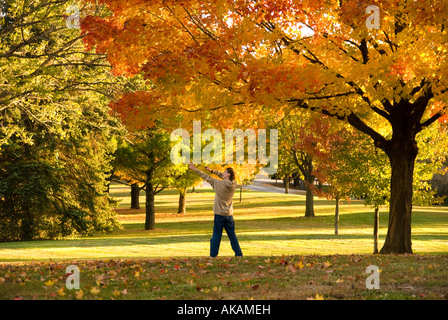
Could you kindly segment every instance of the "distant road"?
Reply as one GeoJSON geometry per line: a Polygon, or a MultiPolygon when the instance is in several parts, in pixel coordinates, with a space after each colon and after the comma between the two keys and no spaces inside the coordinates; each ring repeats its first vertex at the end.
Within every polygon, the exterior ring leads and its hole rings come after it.
{"type": "MultiPolygon", "coordinates": [[[[283,186],[282,180],[278,180],[279,182],[276,187],[275,183],[275,179],[270,179],[269,177],[261,175],[257,175],[255,181],[250,185],[245,187],[244,189],[249,190],[261,192],[269,192],[284,193],[285,190],[283,186]]],[[[303,190],[297,190],[290,187],[289,194],[300,194],[304,195],[307,193],[303,190]]],[[[206,188],[212,187],[204,180],[202,187],[208,187],[206,188]]]]}
{"type": "MultiPolygon", "coordinates": [[[[271,179],[267,176],[257,175],[256,178],[253,183],[245,188],[246,189],[254,191],[269,192],[285,193],[285,189],[283,186],[283,180],[277,180],[281,182],[282,183],[278,183],[276,187],[275,183],[275,179],[271,179]]],[[[306,192],[303,190],[297,190],[290,187],[289,190],[289,194],[300,194],[305,195],[306,192]]]]}

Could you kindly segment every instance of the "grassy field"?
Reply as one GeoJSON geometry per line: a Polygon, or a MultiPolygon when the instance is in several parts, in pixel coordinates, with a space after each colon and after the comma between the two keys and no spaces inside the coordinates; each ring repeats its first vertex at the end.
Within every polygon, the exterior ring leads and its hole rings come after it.
{"type": "MultiPolygon", "coordinates": [[[[29,299],[161,299],[317,299],[443,299],[448,298],[448,207],[415,207],[413,214],[412,241],[415,254],[410,256],[372,255],[373,245],[372,235],[373,211],[359,200],[341,205],[339,236],[334,234],[334,201],[315,199],[316,218],[304,218],[305,196],[244,191],[241,204],[237,194],[234,202],[236,230],[244,256],[242,259],[234,258],[227,236],[223,236],[219,257],[215,259],[208,258],[213,219],[211,212],[214,194],[208,189],[199,189],[194,193],[187,193],[187,214],[177,215],[178,193],[174,190],[163,191],[156,199],[156,230],[144,231],[144,209],[130,210],[129,188],[121,185],[113,185],[110,193],[121,201],[117,210],[123,228],[110,234],[62,240],[0,243],[0,298],[11,299],[15,297],[29,299]],[[83,273],[81,290],[69,290],[65,288],[65,267],[75,263],[83,273]],[[367,290],[365,268],[372,263],[381,269],[381,290],[367,290]]],[[[380,215],[380,248],[383,244],[387,228],[388,213],[384,210],[380,215]]],[[[144,207],[143,194],[140,201],[144,207]]]]}
{"type": "Polygon", "coordinates": [[[214,259],[206,257],[193,258],[117,259],[88,260],[7,264],[0,268],[0,299],[167,299],[171,300],[186,299],[240,299],[244,300],[281,299],[448,299],[448,271],[446,267],[448,263],[448,255],[410,255],[404,256],[384,255],[303,255],[274,257],[219,257],[214,259]],[[71,264],[77,265],[80,271],[80,290],[66,288],[66,267],[71,264]],[[368,290],[365,285],[368,276],[365,272],[368,265],[378,266],[380,270],[380,290],[368,290]]]}
{"type": "MultiPolygon", "coordinates": [[[[212,210],[214,193],[207,189],[199,189],[196,193],[187,193],[187,213],[183,215],[177,214],[178,193],[174,190],[163,191],[156,199],[156,230],[144,231],[144,196],[141,197],[142,210],[129,210],[130,205],[129,188],[121,185],[112,185],[110,194],[121,200],[118,210],[123,229],[107,235],[101,234],[93,236],[62,240],[0,243],[0,261],[15,261],[106,258],[139,258],[207,256],[209,252],[209,245],[213,224],[212,210]]],[[[373,210],[358,200],[341,206],[339,235],[334,235],[334,202],[317,198],[315,204],[316,218],[304,218],[305,197],[300,195],[244,191],[241,204],[236,194],[234,206],[235,210],[236,231],[245,256],[263,256],[324,254],[369,254],[373,252],[373,210]]],[[[439,254],[448,252],[448,207],[414,207],[412,224],[413,248],[415,253],[425,253],[439,254]]],[[[386,236],[388,215],[385,207],[380,216],[380,248],[386,236]]],[[[224,234],[219,256],[230,256],[234,254],[224,234]]]]}

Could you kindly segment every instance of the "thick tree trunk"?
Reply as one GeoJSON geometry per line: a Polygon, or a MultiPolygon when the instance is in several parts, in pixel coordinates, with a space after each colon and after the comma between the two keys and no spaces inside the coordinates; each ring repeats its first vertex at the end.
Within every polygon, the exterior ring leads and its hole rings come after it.
{"type": "Polygon", "coordinates": [[[154,193],[153,186],[151,182],[147,182],[146,185],[146,204],[145,202],[146,209],[145,230],[153,230],[155,227],[155,216],[154,193]]]}
{"type": "Polygon", "coordinates": [[[305,154],[300,155],[301,160],[299,160],[299,157],[295,151],[294,155],[294,160],[297,166],[304,177],[305,182],[306,198],[306,202],[305,217],[314,217],[314,196],[312,190],[315,178],[313,174],[313,159],[305,154]]]}
{"type": "MultiPolygon", "coordinates": [[[[307,181],[306,186],[306,204],[305,217],[313,217],[315,216],[314,211],[314,195],[312,189],[313,186],[311,181],[311,183],[307,181]]],[[[313,179],[314,181],[314,176],[313,179]]]]}
{"type": "Polygon", "coordinates": [[[379,221],[379,207],[377,206],[375,207],[374,220],[374,230],[373,234],[374,240],[374,249],[373,253],[376,254],[378,253],[378,239],[379,221]]]}
{"type": "Polygon", "coordinates": [[[131,209],[140,209],[139,201],[140,189],[137,183],[133,183],[132,185],[131,183],[131,209]]]}
{"type": "Polygon", "coordinates": [[[23,215],[21,227],[20,232],[20,240],[24,241],[28,241],[33,240],[33,218],[28,205],[24,205],[23,208],[23,215]]]}
{"type": "Polygon", "coordinates": [[[178,214],[185,214],[186,212],[186,188],[179,190],[179,197],[178,214]]]}
{"type": "Polygon", "coordinates": [[[395,254],[412,253],[411,232],[412,197],[413,193],[413,177],[415,160],[418,152],[418,148],[415,139],[401,139],[397,142],[392,141],[391,148],[385,151],[389,157],[392,171],[391,178],[391,192],[388,231],[384,245],[380,252],[382,254],[397,253],[395,254]]]}
{"type": "Polygon", "coordinates": [[[289,194],[289,190],[290,180],[289,176],[285,177],[283,180],[284,182],[285,194],[289,194]]]}

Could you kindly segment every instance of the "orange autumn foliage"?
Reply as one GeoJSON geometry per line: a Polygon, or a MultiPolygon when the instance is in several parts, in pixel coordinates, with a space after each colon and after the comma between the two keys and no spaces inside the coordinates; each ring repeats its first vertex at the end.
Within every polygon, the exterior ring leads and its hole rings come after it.
{"type": "Polygon", "coordinates": [[[448,93],[448,2],[444,0],[427,1],[399,0],[301,0],[256,1],[238,0],[180,0],[98,0],[111,11],[110,15],[84,17],[81,22],[85,43],[108,55],[114,73],[130,76],[141,73],[151,86],[146,92],[138,92],[115,103],[113,107],[128,124],[137,127],[154,123],[154,118],[169,120],[179,115],[183,126],[195,119],[207,119],[217,129],[238,126],[261,126],[265,114],[288,114],[291,110],[303,108],[344,121],[371,137],[377,147],[387,153],[392,165],[391,210],[389,232],[383,252],[412,252],[410,237],[413,165],[418,151],[415,141],[416,135],[436,121],[446,121],[448,93]],[[365,9],[370,5],[378,6],[380,29],[368,29],[365,22],[369,15],[365,9]]]}

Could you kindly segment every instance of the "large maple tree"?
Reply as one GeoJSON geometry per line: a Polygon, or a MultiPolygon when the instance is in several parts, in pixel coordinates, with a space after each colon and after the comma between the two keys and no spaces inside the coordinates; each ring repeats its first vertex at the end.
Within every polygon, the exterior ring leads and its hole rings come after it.
{"type": "Polygon", "coordinates": [[[91,16],[83,18],[81,26],[86,35],[85,42],[107,56],[116,74],[132,75],[141,73],[153,87],[150,91],[128,93],[115,107],[126,122],[135,126],[145,126],[152,123],[152,118],[170,118],[166,115],[183,113],[186,121],[207,116],[217,128],[233,125],[260,125],[261,108],[280,115],[299,108],[305,108],[346,122],[372,138],[376,146],[388,155],[392,169],[389,226],[386,241],[380,253],[412,253],[411,234],[412,188],[414,165],[418,151],[416,135],[436,121],[446,119],[448,88],[448,34],[446,28],[448,17],[448,2],[443,0],[421,1],[305,0],[301,1],[281,0],[272,1],[220,0],[153,0],[100,0],[96,3],[106,4],[111,13],[106,16],[91,16]],[[372,14],[365,11],[370,4],[379,7],[379,29],[369,29],[366,24],[372,14]]]}

